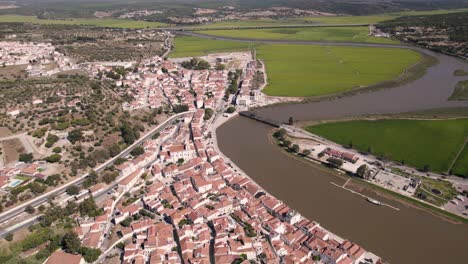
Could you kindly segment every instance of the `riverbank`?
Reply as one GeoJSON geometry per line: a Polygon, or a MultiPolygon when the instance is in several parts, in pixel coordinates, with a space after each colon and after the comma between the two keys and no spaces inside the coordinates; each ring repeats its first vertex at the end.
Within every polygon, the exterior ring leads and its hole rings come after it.
{"type": "MultiPolygon", "coordinates": [[[[349,172],[323,165],[323,162],[312,159],[303,154],[291,152],[287,147],[282,146],[280,141],[273,136],[273,130],[270,132],[271,142],[281,149],[283,153],[303,162],[332,174],[346,180],[352,179],[351,190],[361,193],[364,191],[372,191],[378,196],[391,199],[407,205],[410,204],[416,208],[423,210],[453,223],[468,223],[468,219],[433,205],[427,202],[421,201],[408,195],[401,194],[365,180],[354,176],[354,173],[349,172]]],[[[297,142],[293,140],[291,144],[295,144],[297,142]]],[[[351,186],[347,183],[348,188],[351,186]]]]}
{"type": "Polygon", "coordinates": [[[364,193],[382,202],[397,207],[400,211],[371,204],[361,197],[331,185],[330,181],[342,186],[349,177],[343,174],[334,173],[321,165],[312,166],[304,159],[287,155],[275,145],[271,136],[271,127],[247,118],[237,117],[223,124],[217,131],[217,141],[221,150],[233,162],[266,190],[308,218],[324,224],[330,230],[359,243],[363,246],[392,263],[410,264],[417,263],[436,263],[449,262],[456,263],[461,259],[468,259],[468,254],[463,247],[468,241],[466,234],[466,225],[455,224],[440,217],[436,217],[427,211],[407,206],[402,206],[401,202],[383,197],[370,193],[364,193]],[[427,255],[428,251],[442,250],[448,254],[438,256],[427,255]]]}

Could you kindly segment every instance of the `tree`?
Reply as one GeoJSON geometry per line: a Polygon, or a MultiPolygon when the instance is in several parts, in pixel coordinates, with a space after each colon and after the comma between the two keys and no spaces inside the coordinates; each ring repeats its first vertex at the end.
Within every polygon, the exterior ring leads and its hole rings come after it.
{"type": "Polygon", "coordinates": [[[103,175],[102,180],[107,184],[109,184],[113,182],[116,178],[118,173],[111,172],[107,172],[103,175]]]}
{"type": "Polygon", "coordinates": [[[62,246],[65,252],[75,254],[79,253],[81,246],[81,242],[77,234],[71,231],[65,234],[62,239],[62,246]]]}
{"type": "Polygon", "coordinates": [[[25,208],[25,212],[30,213],[28,214],[33,214],[35,212],[35,208],[30,205],[29,205],[25,208]]]}
{"type": "Polygon", "coordinates": [[[367,173],[368,169],[367,165],[364,164],[362,165],[357,169],[356,174],[357,176],[361,178],[365,178],[365,177],[367,173]]]}
{"type": "Polygon", "coordinates": [[[71,186],[66,189],[66,193],[71,196],[76,195],[80,192],[80,190],[78,186],[72,185],[74,186],[71,186]]]}
{"type": "Polygon", "coordinates": [[[86,189],[98,183],[98,176],[96,172],[95,171],[91,171],[87,177],[85,179],[83,183],[83,187],[86,189]]]}
{"type": "Polygon", "coordinates": [[[92,263],[96,261],[102,253],[100,249],[96,249],[85,247],[81,247],[80,252],[84,259],[87,263],[92,263]]]}
{"type": "Polygon", "coordinates": [[[188,111],[189,109],[188,105],[184,104],[180,104],[178,105],[174,105],[173,108],[173,112],[176,113],[180,113],[188,111]]]}
{"type": "Polygon", "coordinates": [[[213,109],[209,108],[205,108],[204,116],[204,120],[208,120],[212,118],[214,112],[213,109]]]}
{"type": "Polygon", "coordinates": [[[225,69],[225,65],[221,63],[217,63],[215,67],[216,70],[220,71],[225,69]]]}
{"type": "Polygon", "coordinates": [[[237,109],[233,106],[231,106],[227,108],[226,112],[229,113],[234,113],[236,110],[237,109]]]}
{"type": "Polygon", "coordinates": [[[110,156],[113,157],[117,156],[117,155],[121,152],[120,147],[117,143],[116,143],[112,144],[112,145],[108,147],[109,153],[110,156]]]}
{"type": "Polygon", "coordinates": [[[332,165],[338,168],[342,166],[343,165],[343,161],[340,159],[331,157],[326,160],[332,165]]]}
{"type": "Polygon", "coordinates": [[[54,154],[53,154],[46,158],[46,161],[51,163],[55,163],[61,160],[61,155],[56,153],[54,154]]]}
{"type": "Polygon", "coordinates": [[[77,129],[70,131],[67,137],[67,138],[70,142],[74,144],[74,143],[82,140],[82,134],[81,130],[77,129]]]}
{"type": "Polygon", "coordinates": [[[101,210],[100,209],[96,204],[93,198],[91,197],[84,200],[84,201],[79,204],[78,208],[81,216],[86,216],[93,217],[98,216],[101,214],[101,210]]]}
{"type": "Polygon", "coordinates": [[[25,153],[19,155],[19,161],[27,163],[31,162],[33,159],[33,155],[34,154],[30,153],[23,154],[25,153]]]}
{"type": "Polygon", "coordinates": [[[136,147],[130,152],[132,156],[133,155],[135,157],[139,156],[145,153],[145,151],[143,147],[142,146],[138,146],[136,147]]]}
{"type": "Polygon", "coordinates": [[[57,153],[57,154],[62,152],[62,151],[61,147],[55,147],[55,149],[54,147],[52,151],[55,153],[57,153]]]}
{"type": "Polygon", "coordinates": [[[294,125],[294,120],[292,116],[290,118],[289,116],[288,124],[290,125],[294,125]]]}
{"type": "Polygon", "coordinates": [[[288,147],[293,143],[291,141],[286,139],[286,140],[283,141],[283,145],[287,147],[288,147]]]}
{"type": "Polygon", "coordinates": [[[12,241],[14,237],[13,233],[8,233],[5,237],[4,236],[5,240],[10,241],[12,241]]]}
{"type": "Polygon", "coordinates": [[[286,130],[283,128],[282,128],[278,130],[272,135],[278,139],[281,139],[279,140],[283,139],[284,135],[286,134],[286,130]]]}
{"type": "Polygon", "coordinates": [[[291,149],[292,152],[297,153],[299,152],[300,148],[298,144],[294,144],[291,149]]]}
{"type": "Polygon", "coordinates": [[[311,153],[311,151],[307,149],[305,149],[302,151],[302,155],[305,156],[309,156],[311,153]]]}

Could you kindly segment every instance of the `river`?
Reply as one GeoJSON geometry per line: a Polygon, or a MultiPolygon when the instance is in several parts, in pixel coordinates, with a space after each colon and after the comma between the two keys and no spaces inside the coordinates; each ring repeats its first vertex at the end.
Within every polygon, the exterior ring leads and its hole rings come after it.
{"type": "Polygon", "coordinates": [[[336,234],[349,239],[380,256],[391,263],[461,263],[462,259],[468,259],[468,225],[449,223],[424,211],[406,206],[400,203],[381,198],[377,198],[384,202],[400,208],[400,212],[386,207],[372,205],[360,197],[330,184],[331,181],[343,184],[344,180],[328,172],[324,168],[312,166],[285,154],[276,146],[270,142],[269,135],[271,127],[244,117],[237,117],[217,129],[219,148],[235,163],[260,185],[273,195],[300,212],[304,216],[319,223],[336,234]]]}
{"type": "MultiPolygon", "coordinates": [[[[308,218],[319,222],[326,228],[339,235],[354,241],[392,263],[462,263],[468,259],[468,225],[450,223],[425,211],[382,198],[377,198],[402,210],[396,211],[386,207],[374,206],[360,197],[334,186],[329,182],[344,183],[343,179],[336,176],[319,166],[312,166],[285,154],[269,140],[269,134],[271,127],[243,117],[237,117],[220,127],[217,132],[220,150],[265,189],[308,218]]],[[[351,117],[379,114],[397,113],[447,107],[468,106],[468,102],[447,100],[458,80],[467,78],[453,76],[453,70],[462,68],[468,71],[468,65],[458,59],[424,50],[439,60],[439,64],[429,68],[425,76],[411,83],[396,88],[361,94],[327,101],[298,104],[278,105],[257,110],[257,114],[284,123],[291,115],[296,120],[304,121],[321,119],[351,117]]]]}

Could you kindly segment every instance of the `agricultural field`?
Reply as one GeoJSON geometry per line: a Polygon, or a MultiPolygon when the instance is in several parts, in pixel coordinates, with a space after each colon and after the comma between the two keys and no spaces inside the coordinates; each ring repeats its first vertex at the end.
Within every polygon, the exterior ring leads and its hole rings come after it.
{"type": "Polygon", "coordinates": [[[107,18],[103,19],[65,19],[61,20],[39,19],[34,16],[8,15],[0,15],[0,23],[11,22],[23,23],[44,24],[51,25],[49,24],[66,25],[83,25],[101,27],[121,28],[134,29],[153,27],[160,27],[165,25],[164,23],[154,22],[138,21],[134,20],[116,19],[107,18]]]}
{"type": "MultiPolygon", "coordinates": [[[[388,120],[364,121],[352,121],[329,123],[306,127],[309,132],[322,136],[343,145],[352,145],[355,149],[365,152],[370,152],[374,155],[400,162],[421,169],[425,168],[435,172],[443,173],[447,171],[452,162],[462,147],[466,136],[468,136],[468,119],[436,120],[405,120],[392,119],[388,120]]],[[[458,163],[457,170],[462,171],[468,169],[468,163],[458,163]]]]}
{"type": "Polygon", "coordinates": [[[446,10],[440,9],[442,10],[424,11],[411,11],[405,12],[389,13],[377,15],[357,16],[332,16],[312,17],[298,18],[297,21],[302,21],[310,23],[329,24],[329,25],[336,24],[346,25],[359,24],[376,24],[388,20],[403,16],[433,15],[438,14],[446,14],[466,11],[467,9],[460,9],[446,10]]]}
{"type": "Polygon", "coordinates": [[[242,38],[249,39],[260,39],[283,40],[294,40],[317,41],[342,42],[354,42],[373,43],[396,44],[399,42],[385,38],[368,36],[368,27],[310,27],[308,28],[281,28],[259,29],[224,30],[205,30],[199,31],[200,33],[217,36],[242,38]]]}
{"type": "Polygon", "coordinates": [[[457,175],[462,176],[465,178],[468,178],[468,145],[466,145],[464,149],[460,155],[452,168],[452,170],[453,174],[457,175]]]}
{"type": "Polygon", "coordinates": [[[406,68],[418,62],[420,55],[413,51],[399,49],[325,46],[287,45],[265,45],[257,48],[257,56],[265,62],[268,76],[268,85],[264,91],[265,94],[273,96],[306,97],[334,94],[368,86],[398,77],[406,68]]]}
{"type": "Polygon", "coordinates": [[[200,38],[184,36],[180,36],[175,38],[174,43],[175,48],[173,50],[168,56],[174,58],[185,57],[189,57],[202,56],[206,55],[210,53],[225,52],[233,51],[248,50],[249,48],[255,46],[248,43],[237,42],[231,41],[224,41],[212,40],[200,38]]]}
{"type": "Polygon", "coordinates": [[[169,57],[203,56],[209,53],[245,50],[256,48],[257,56],[266,63],[269,84],[264,91],[267,95],[276,96],[305,97],[317,96],[342,92],[371,85],[398,77],[406,68],[418,62],[420,55],[416,52],[402,49],[382,48],[344,47],[302,45],[251,44],[240,42],[212,40],[192,37],[176,37],[175,42],[175,49],[169,57]]]}

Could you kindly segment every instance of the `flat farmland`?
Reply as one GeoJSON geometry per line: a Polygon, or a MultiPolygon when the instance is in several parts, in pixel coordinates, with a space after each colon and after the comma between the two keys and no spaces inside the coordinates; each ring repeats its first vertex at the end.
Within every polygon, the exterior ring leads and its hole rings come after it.
{"type": "MultiPolygon", "coordinates": [[[[394,120],[358,121],[351,121],[328,123],[305,127],[310,132],[322,136],[340,144],[347,145],[352,144],[353,148],[365,152],[370,152],[375,155],[385,157],[395,161],[404,163],[421,169],[428,165],[430,170],[437,172],[446,172],[458,153],[462,147],[466,136],[468,136],[468,119],[438,120],[404,120],[392,119],[394,120]]],[[[468,171],[468,162],[462,162],[467,156],[463,156],[459,161],[455,167],[458,172],[468,171]]]]}
{"type": "Polygon", "coordinates": [[[290,40],[294,40],[336,42],[353,42],[372,43],[397,44],[398,42],[390,39],[377,37],[368,36],[368,27],[310,27],[308,28],[280,28],[258,29],[223,30],[203,30],[198,32],[205,34],[216,36],[231,37],[250,39],[290,40]]]}
{"type": "Polygon", "coordinates": [[[452,168],[452,170],[453,174],[454,174],[468,178],[468,144],[467,144],[464,149],[461,153],[457,160],[452,168]]]}
{"type": "Polygon", "coordinates": [[[174,44],[175,48],[168,56],[174,58],[187,57],[198,56],[202,56],[206,55],[210,53],[225,52],[244,50],[247,50],[254,46],[247,43],[230,41],[223,41],[206,39],[193,37],[183,36],[179,36],[175,38],[174,44]]]}
{"type": "Polygon", "coordinates": [[[169,57],[180,57],[201,56],[211,53],[245,50],[255,48],[259,59],[265,61],[268,78],[268,85],[263,92],[270,96],[308,97],[334,94],[372,85],[398,77],[406,68],[418,62],[421,56],[418,52],[396,48],[352,47],[304,45],[272,44],[252,44],[240,42],[214,40],[183,36],[175,38],[175,49],[169,57]]]}
{"type": "Polygon", "coordinates": [[[268,85],[264,91],[265,94],[273,96],[308,97],[339,93],[368,86],[399,77],[405,69],[419,61],[421,55],[416,52],[402,49],[384,48],[354,47],[324,46],[290,45],[265,45],[257,48],[257,56],[265,62],[268,76],[268,85]]]}

